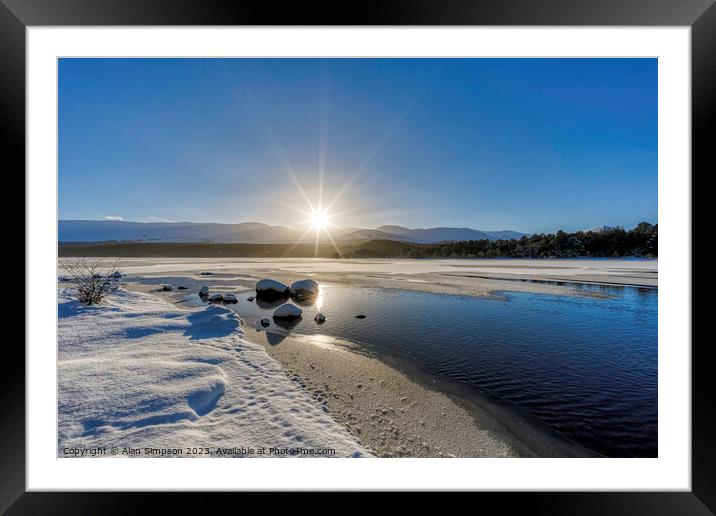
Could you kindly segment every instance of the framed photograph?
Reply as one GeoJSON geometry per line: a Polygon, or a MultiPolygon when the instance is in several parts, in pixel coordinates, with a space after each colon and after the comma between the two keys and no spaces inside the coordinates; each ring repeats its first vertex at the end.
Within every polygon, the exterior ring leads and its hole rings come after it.
{"type": "Polygon", "coordinates": [[[1,0],[3,123],[15,170],[26,170],[26,342],[6,364],[1,508],[10,514],[87,512],[85,497],[91,496],[93,511],[127,513],[137,508],[134,496],[91,491],[531,491],[504,506],[576,513],[711,514],[714,510],[713,396],[707,342],[692,340],[692,169],[714,167],[706,128],[713,123],[716,15],[712,1],[541,2],[369,3],[352,17],[318,4],[280,12],[222,2],[203,7],[192,2],[55,2],[1,0]]]}

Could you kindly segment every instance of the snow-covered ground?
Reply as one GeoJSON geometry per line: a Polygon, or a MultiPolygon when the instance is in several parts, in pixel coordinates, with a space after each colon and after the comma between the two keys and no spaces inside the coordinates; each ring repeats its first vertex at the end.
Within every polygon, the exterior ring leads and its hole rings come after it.
{"type": "Polygon", "coordinates": [[[111,295],[101,306],[87,307],[72,299],[68,290],[60,288],[58,302],[58,455],[63,456],[78,454],[77,450],[100,447],[139,450],[140,456],[147,456],[146,449],[153,448],[152,454],[171,453],[160,450],[180,449],[184,457],[190,447],[203,454],[206,447],[213,456],[219,451],[232,456],[285,456],[287,450],[313,450],[321,456],[349,457],[370,455],[347,431],[333,420],[318,401],[312,398],[258,345],[245,341],[240,319],[230,310],[214,305],[193,310],[181,310],[151,295],[121,290],[111,295]],[[263,447],[265,455],[257,454],[263,447]]]}

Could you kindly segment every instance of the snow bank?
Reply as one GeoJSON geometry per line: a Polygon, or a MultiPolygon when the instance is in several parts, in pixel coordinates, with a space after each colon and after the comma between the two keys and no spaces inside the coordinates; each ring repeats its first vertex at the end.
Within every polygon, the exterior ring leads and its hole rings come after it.
{"type": "Polygon", "coordinates": [[[69,298],[67,289],[60,289],[58,303],[58,455],[67,456],[66,450],[89,447],[154,448],[160,449],[202,447],[230,449],[232,456],[259,456],[236,448],[336,449],[334,457],[369,455],[346,430],[340,426],[295,382],[289,379],[280,365],[267,355],[261,346],[244,340],[239,316],[224,307],[213,305],[190,311],[181,310],[151,295],[121,290],[109,297],[103,306],[86,307],[69,298]]]}

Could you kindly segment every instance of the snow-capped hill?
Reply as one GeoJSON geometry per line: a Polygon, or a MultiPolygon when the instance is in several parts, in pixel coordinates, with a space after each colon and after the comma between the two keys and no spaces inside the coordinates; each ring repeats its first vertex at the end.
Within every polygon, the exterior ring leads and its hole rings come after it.
{"type": "Polygon", "coordinates": [[[469,228],[457,228],[443,227],[423,229],[411,229],[400,226],[390,225],[384,225],[374,230],[362,230],[340,236],[339,240],[392,240],[416,243],[436,243],[450,241],[481,240],[505,240],[521,238],[525,234],[508,230],[500,231],[482,231],[469,228]]]}
{"type": "Polygon", "coordinates": [[[341,241],[364,240],[409,240],[402,235],[389,233],[379,230],[361,229],[352,232],[346,233],[336,238],[336,240],[341,241]]]}
{"type": "Polygon", "coordinates": [[[614,229],[616,229],[614,227],[605,225],[600,225],[602,226],[597,226],[590,228],[582,230],[584,233],[591,232],[596,233],[600,233],[614,229]]]}
{"type": "Polygon", "coordinates": [[[379,231],[390,234],[399,235],[410,233],[412,230],[408,228],[402,226],[394,225],[383,225],[375,229],[379,231]]]}
{"type": "Polygon", "coordinates": [[[516,231],[508,230],[502,230],[500,231],[485,231],[492,239],[499,240],[516,240],[521,238],[527,235],[516,231]]]}
{"type": "Polygon", "coordinates": [[[491,240],[490,236],[485,232],[468,228],[461,228],[439,227],[438,228],[420,229],[412,230],[409,234],[412,240],[433,243],[447,241],[482,240],[491,240]]]}
{"type": "Polygon", "coordinates": [[[125,241],[170,242],[219,242],[226,243],[238,240],[259,231],[264,231],[273,227],[257,222],[250,222],[235,224],[201,223],[181,222],[169,222],[149,223],[109,220],[60,220],[58,227],[58,240],[66,242],[85,242],[114,240],[125,241]]]}
{"type": "MultiPolygon", "coordinates": [[[[63,242],[95,242],[108,241],[174,243],[240,243],[277,244],[296,243],[308,239],[304,228],[273,226],[257,222],[248,222],[232,224],[209,223],[173,222],[146,223],[115,220],[60,220],[58,227],[58,241],[63,242]]],[[[440,227],[423,229],[412,229],[395,225],[383,225],[376,229],[370,229],[351,227],[330,227],[330,233],[334,239],[342,241],[367,240],[392,240],[416,243],[434,243],[461,240],[481,240],[514,239],[521,238],[524,234],[513,231],[482,231],[469,228],[440,227]]]]}

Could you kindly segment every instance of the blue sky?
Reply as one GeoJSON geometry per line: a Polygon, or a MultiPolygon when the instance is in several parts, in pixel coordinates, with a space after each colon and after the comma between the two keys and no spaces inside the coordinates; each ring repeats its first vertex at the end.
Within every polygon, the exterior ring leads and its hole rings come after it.
{"type": "Polygon", "coordinates": [[[309,202],[329,207],[335,224],[369,227],[392,223],[413,227],[456,226],[487,230],[512,229],[529,233],[576,230],[603,224],[630,227],[643,220],[657,223],[657,61],[653,59],[61,59],[59,66],[59,210],[61,219],[101,219],[112,216],[135,221],[260,222],[290,226],[304,219],[309,202]]]}

